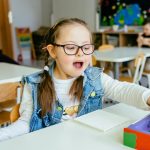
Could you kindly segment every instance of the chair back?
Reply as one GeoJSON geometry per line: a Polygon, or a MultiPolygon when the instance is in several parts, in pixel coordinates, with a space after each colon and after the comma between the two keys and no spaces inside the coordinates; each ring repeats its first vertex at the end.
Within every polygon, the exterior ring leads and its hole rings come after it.
{"type": "Polygon", "coordinates": [[[145,64],[146,58],[144,54],[145,53],[139,53],[135,59],[135,64],[134,62],[135,67],[135,71],[133,79],[133,83],[138,83],[140,80],[141,79],[145,64]]]}
{"type": "Polygon", "coordinates": [[[99,45],[98,50],[102,51],[113,50],[114,48],[114,46],[110,44],[104,44],[100,46],[99,45]]]}
{"type": "Polygon", "coordinates": [[[96,66],[97,62],[95,56],[93,54],[92,56],[91,60],[92,58],[90,65],[92,66],[96,66]]]}
{"type": "Polygon", "coordinates": [[[20,106],[20,103],[19,103],[15,105],[10,113],[10,122],[12,123],[16,121],[16,119],[17,121],[20,116],[19,110],[20,106]]]}
{"type": "Polygon", "coordinates": [[[0,95],[0,104],[4,102],[15,100],[19,101],[17,98],[17,93],[18,95],[17,91],[18,93],[18,88],[22,88],[22,87],[21,83],[17,82],[11,82],[7,83],[4,83],[0,84],[0,92],[1,90],[0,95]]]}
{"type": "MultiPolygon", "coordinates": [[[[101,69],[102,68],[104,68],[104,72],[108,74],[108,72],[112,72],[113,64],[109,62],[100,62],[101,69]]],[[[103,52],[107,51],[111,51],[114,50],[114,46],[110,44],[104,44],[98,47],[99,52],[100,51],[104,51],[103,52]]]]}

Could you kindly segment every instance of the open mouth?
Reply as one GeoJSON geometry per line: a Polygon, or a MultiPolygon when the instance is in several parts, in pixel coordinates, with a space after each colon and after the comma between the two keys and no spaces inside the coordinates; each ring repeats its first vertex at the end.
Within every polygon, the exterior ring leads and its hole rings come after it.
{"type": "Polygon", "coordinates": [[[74,61],[73,66],[78,69],[82,68],[83,64],[83,62],[75,62],[74,61]]]}

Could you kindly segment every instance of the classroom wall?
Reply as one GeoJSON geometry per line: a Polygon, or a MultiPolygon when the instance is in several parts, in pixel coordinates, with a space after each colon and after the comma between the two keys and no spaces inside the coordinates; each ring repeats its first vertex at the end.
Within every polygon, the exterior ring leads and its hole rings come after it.
{"type": "Polygon", "coordinates": [[[13,37],[14,55],[16,60],[19,53],[19,48],[18,50],[15,32],[15,27],[20,27],[29,26],[32,31],[36,30],[41,26],[51,26],[56,21],[61,18],[72,17],[77,17],[85,20],[89,25],[93,32],[96,28],[96,4],[97,0],[10,0],[10,6],[12,11],[13,21],[12,25],[13,27],[13,37]]]}
{"type": "Polygon", "coordinates": [[[72,17],[77,17],[83,19],[89,24],[90,28],[94,31],[96,30],[96,5],[97,0],[53,0],[53,5],[52,3],[53,9],[53,20],[51,21],[56,22],[54,21],[61,19],[59,18],[72,17]]]}
{"type": "Polygon", "coordinates": [[[42,0],[42,26],[51,26],[51,21],[52,7],[52,0],[42,0]]]}
{"type": "Polygon", "coordinates": [[[41,4],[42,4],[41,0],[11,0],[11,8],[13,16],[13,26],[16,27],[18,26],[19,27],[29,26],[31,29],[32,30],[36,30],[42,23],[42,11],[41,4]]]}
{"type": "Polygon", "coordinates": [[[30,27],[31,31],[37,30],[40,26],[49,26],[50,22],[51,3],[51,0],[11,0],[10,3],[11,8],[12,12],[13,20],[12,27],[13,25],[13,37],[14,55],[16,60],[19,53],[18,45],[17,44],[15,31],[15,27],[30,27]]]}

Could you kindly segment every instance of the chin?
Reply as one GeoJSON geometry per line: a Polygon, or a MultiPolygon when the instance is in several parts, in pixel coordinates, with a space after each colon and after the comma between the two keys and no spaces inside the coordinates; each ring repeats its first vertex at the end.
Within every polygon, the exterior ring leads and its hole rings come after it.
{"type": "Polygon", "coordinates": [[[82,75],[83,73],[82,71],[81,73],[77,73],[72,75],[73,78],[76,78],[82,75]]]}

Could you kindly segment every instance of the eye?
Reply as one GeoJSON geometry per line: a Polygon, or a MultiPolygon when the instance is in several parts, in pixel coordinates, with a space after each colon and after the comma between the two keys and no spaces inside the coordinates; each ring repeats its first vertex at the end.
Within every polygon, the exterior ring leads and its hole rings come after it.
{"type": "Polygon", "coordinates": [[[83,48],[85,50],[91,50],[92,49],[92,45],[84,45],[83,48]]]}
{"type": "Polygon", "coordinates": [[[77,47],[75,45],[67,44],[69,45],[65,45],[65,49],[71,51],[76,50],[77,47]]]}

